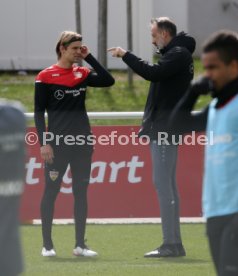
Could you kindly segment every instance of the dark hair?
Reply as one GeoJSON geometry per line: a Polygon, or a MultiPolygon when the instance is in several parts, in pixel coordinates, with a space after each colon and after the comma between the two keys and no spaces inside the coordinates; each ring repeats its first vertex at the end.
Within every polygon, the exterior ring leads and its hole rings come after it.
{"type": "Polygon", "coordinates": [[[230,62],[234,60],[238,61],[238,34],[234,32],[226,30],[222,30],[222,31],[217,32],[210,36],[205,42],[203,46],[203,53],[209,53],[207,52],[217,51],[221,59],[225,64],[229,64],[230,62]]]}
{"type": "Polygon", "coordinates": [[[161,17],[159,18],[155,18],[151,20],[151,24],[156,23],[158,28],[166,31],[170,34],[171,37],[175,37],[177,33],[177,28],[174,22],[172,21],[167,17],[161,17]]]}
{"type": "Polygon", "coordinates": [[[82,36],[79,34],[75,32],[71,31],[63,31],[60,36],[56,45],[56,50],[57,58],[60,59],[61,57],[60,46],[63,45],[66,49],[70,44],[71,43],[77,41],[82,41],[82,36]]]}

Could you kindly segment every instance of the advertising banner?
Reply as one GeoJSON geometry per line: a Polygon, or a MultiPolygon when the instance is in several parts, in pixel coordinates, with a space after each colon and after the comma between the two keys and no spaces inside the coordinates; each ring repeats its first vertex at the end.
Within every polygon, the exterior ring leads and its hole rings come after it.
{"type": "MultiPolygon", "coordinates": [[[[128,126],[97,126],[92,128],[93,133],[97,141],[94,152],[91,173],[90,184],[88,194],[89,203],[88,218],[135,218],[158,217],[160,215],[157,197],[152,178],[152,167],[150,153],[150,148],[146,139],[140,140],[134,137],[138,131],[138,127],[128,126]]],[[[199,217],[202,215],[201,210],[201,188],[203,169],[203,145],[183,145],[179,146],[177,166],[177,182],[180,195],[181,217],[199,217]]],[[[40,156],[40,150],[39,143],[33,139],[36,132],[36,128],[29,128],[27,134],[28,154],[26,162],[26,169],[25,190],[22,198],[21,211],[21,220],[28,220],[40,218],[40,203],[44,187],[44,164],[40,156]]],[[[60,192],[57,198],[55,209],[55,218],[73,218],[73,198],[72,194],[70,169],[69,166],[63,178],[60,192]]],[[[188,137],[187,142],[192,144],[194,137],[188,137]]]]}

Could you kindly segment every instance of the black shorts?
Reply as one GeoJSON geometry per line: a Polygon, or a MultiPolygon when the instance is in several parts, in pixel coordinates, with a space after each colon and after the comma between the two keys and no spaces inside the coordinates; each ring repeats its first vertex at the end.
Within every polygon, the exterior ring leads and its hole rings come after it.
{"type": "Polygon", "coordinates": [[[207,234],[209,239],[209,243],[212,256],[217,272],[219,276],[238,276],[238,213],[234,213],[234,214],[216,217],[210,218],[207,221],[207,234]]]}

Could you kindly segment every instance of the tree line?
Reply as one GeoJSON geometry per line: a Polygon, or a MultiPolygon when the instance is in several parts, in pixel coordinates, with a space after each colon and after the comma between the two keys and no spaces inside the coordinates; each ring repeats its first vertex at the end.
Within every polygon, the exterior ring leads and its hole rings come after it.
{"type": "MultiPolygon", "coordinates": [[[[107,47],[108,49],[107,40],[107,36],[108,14],[108,0],[98,0],[98,37],[97,41],[98,57],[97,57],[99,61],[103,66],[107,68],[107,47]]],[[[126,8],[127,20],[127,49],[131,51],[133,50],[133,46],[132,15],[132,0],[126,0],[127,2],[126,8]]],[[[75,0],[75,5],[76,27],[76,31],[81,34],[82,33],[81,14],[81,9],[80,0],[75,0]]],[[[131,88],[133,85],[133,75],[132,70],[129,68],[127,69],[128,73],[128,83],[131,88]]]]}

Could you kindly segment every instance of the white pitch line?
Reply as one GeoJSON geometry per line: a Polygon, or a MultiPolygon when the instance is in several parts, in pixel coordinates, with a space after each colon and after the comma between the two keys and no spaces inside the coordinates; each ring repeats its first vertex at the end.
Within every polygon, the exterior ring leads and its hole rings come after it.
{"type": "MultiPolygon", "coordinates": [[[[99,219],[87,219],[87,224],[100,224],[104,225],[109,224],[156,224],[161,223],[161,218],[101,218],[99,219]]],[[[183,223],[204,223],[207,221],[202,217],[182,217],[184,218],[180,218],[180,222],[183,223]]],[[[71,219],[54,219],[52,224],[60,225],[64,225],[73,224],[75,220],[71,219]]],[[[36,225],[40,225],[42,220],[38,219],[33,219],[32,224],[36,225]]]]}

